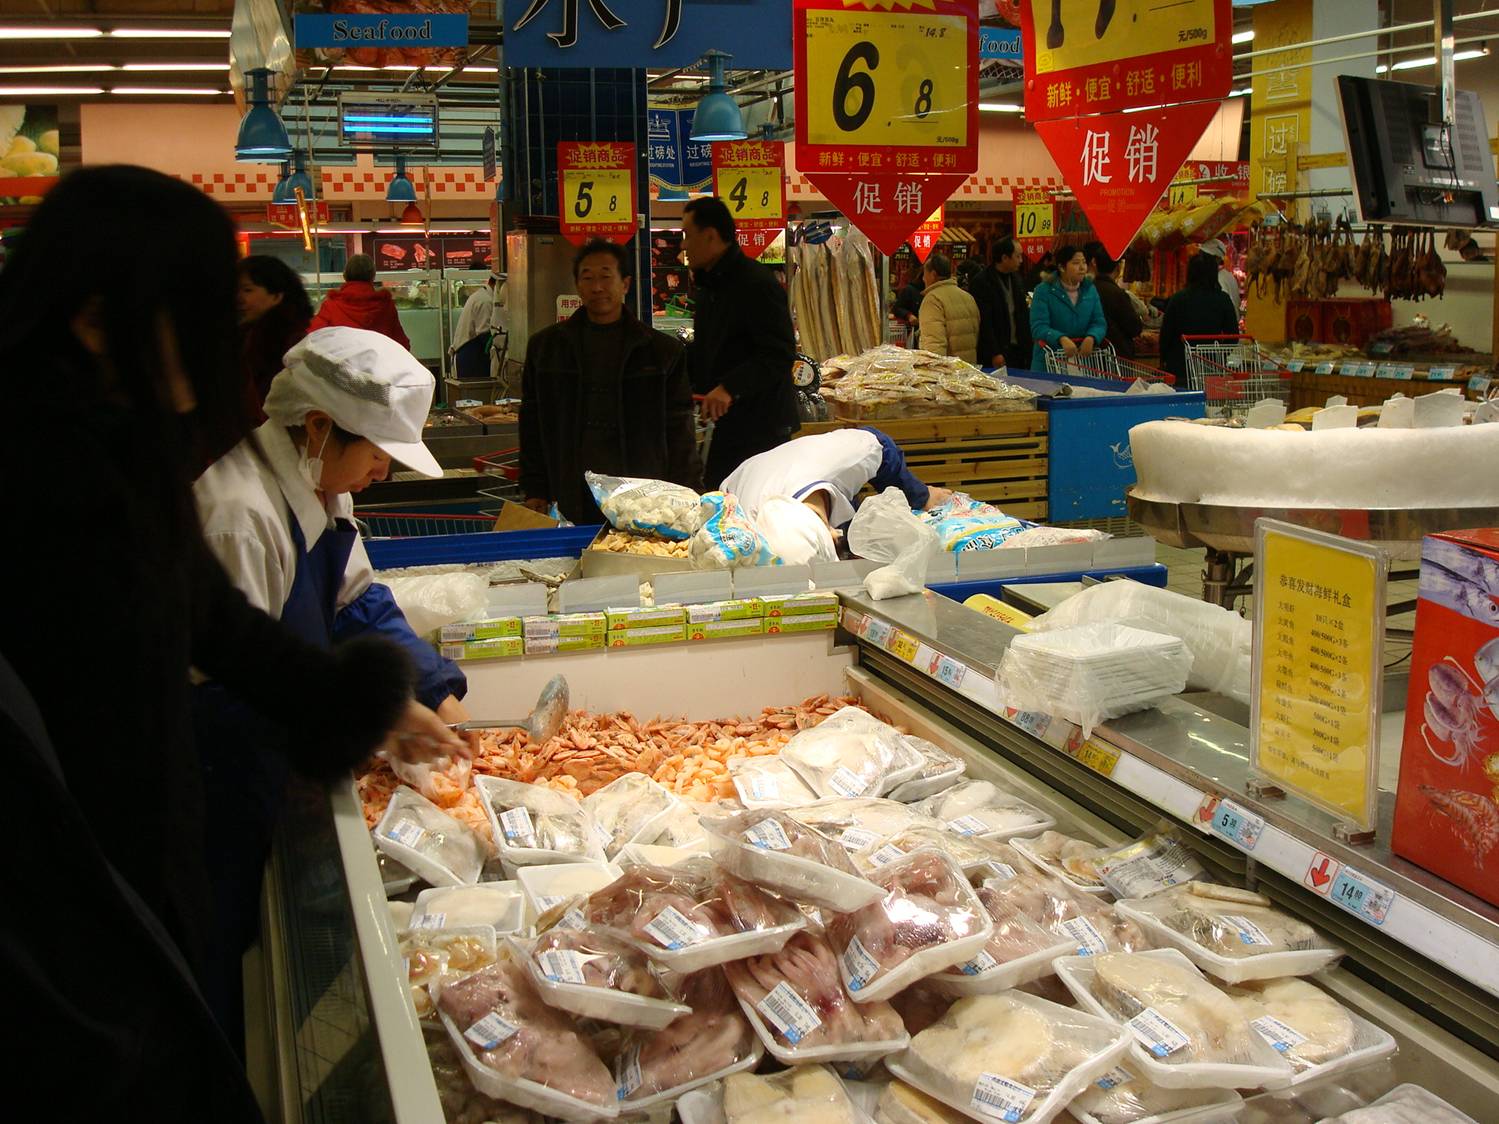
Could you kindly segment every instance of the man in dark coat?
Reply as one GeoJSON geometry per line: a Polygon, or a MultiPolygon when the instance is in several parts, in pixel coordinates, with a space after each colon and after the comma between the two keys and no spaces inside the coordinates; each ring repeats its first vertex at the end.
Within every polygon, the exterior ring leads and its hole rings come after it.
{"type": "Polygon", "coordinates": [[[1011,367],[1022,370],[1029,367],[1032,345],[1027,307],[1025,279],[1021,271],[1023,256],[1014,238],[1004,238],[994,244],[991,255],[991,264],[973,280],[970,290],[980,309],[979,362],[984,365],[1011,367]]]}
{"type": "Polygon", "coordinates": [[[601,239],[587,242],[574,257],[573,274],[582,305],[566,322],[540,330],[527,344],[520,415],[520,484],[528,507],[545,512],[554,501],[562,515],[579,526],[604,521],[585,479],[585,470],[605,475],[664,479],[696,489],[701,486],[692,397],[682,344],[643,323],[624,305],[631,279],[631,255],[622,247],[601,239]]]}
{"type": "Polygon", "coordinates": [[[1143,322],[1136,311],[1129,295],[1116,281],[1117,262],[1100,243],[1090,243],[1084,250],[1093,275],[1108,327],[1107,339],[1120,357],[1131,359],[1136,355],[1136,340],[1144,328],[1143,322]]]}
{"type": "Polygon", "coordinates": [[[740,463],[787,440],[800,426],[791,374],[795,359],[795,339],[785,290],[769,269],[747,257],[738,246],[733,217],[721,199],[711,197],[694,200],[683,207],[683,241],[695,283],[694,340],[688,353],[693,389],[703,397],[702,414],[716,423],[704,472],[704,487],[714,490],[740,463]]]}

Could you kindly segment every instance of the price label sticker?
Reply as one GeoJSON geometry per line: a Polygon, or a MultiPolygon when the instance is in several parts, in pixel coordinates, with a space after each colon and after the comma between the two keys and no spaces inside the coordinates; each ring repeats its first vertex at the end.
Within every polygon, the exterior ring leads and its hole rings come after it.
{"type": "Polygon", "coordinates": [[[880,837],[874,833],[858,827],[849,827],[844,830],[839,838],[839,842],[846,848],[853,851],[862,851],[872,846],[878,842],[880,837]]]}
{"type": "Polygon", "coordinates": [[[989,826],[983,819],[970,814],[946,822],[947,829],[963,836],[982,835],[989,830],[989,826]]]}
{"type": "Polygon", "coordinates": [[[891,653],[904,662],[910,663],[915,660],[919,643],[914,637],[900,629],[894,629],[887,648],[891,653]]]}
{"type": "Polygon", "coordinates": [[[417,823],[411,820],[398,820],[387,832],[387,838],[411,849],[418,849],[428,836],[426,830],[417,823]]]}
{"type": "Polygon", "coordinates": [[[1070,755],[1090,769],[1106,777],[1111,777],[1121,757],[1120,751],[1104,744],[1089,740],[1079,745],[1070,755]]]}
{"type": "Polygon", "coordinates": [[[850,992],[859,991],[868,986],[879,971],[879,964],[855,936],[842,954],[841,963],[846,985],[850,992]]]}
{"type": "Polygon", "coordinates": [[[1189,1038],[1182,1030],[1153,1007],[1148,1007],[1127,1022],[1127,1026],[1152,1057],[1163,1058],[1189,1045],[1189,1038]]]}
{"type": "Polygon", "coordinates": [[[720,192],[733,217],[738,221],[769,219],[781,220],[783,216],[782,187],[783,173],[781,167],[723,167],[717,171],[720,192]]]}
{"type": "Polygon", "coordinates": [[[733,783],[742,802],[757,802],[776,801],[780,799],[780,791],[778,778],[762,773],[739,774],[733,778],[733,783]]]}
{"type": "Polygon", "coordinates": [[[575,907],[567,911],[557,923],[556,927],[560,929],[581,930],[588,928],[587,918],[581,910],[575,907]]]}
{"type": "Polygon", "coordinates": [[[627,168],[589,168],[585,169],[565,169],[562,173],[562,188],[567,220],[573,224],[633,224],[631,181],[631,171],[627,168]]]}
{"type": "Polygon", "coordinates": [[[1273,943],[1260,927],[1251,920],[1243,915],[1224,915],[1223,920],[1235,929],[1242,944],[1249,946],[1269,946],[1273,943]]]}
{"type": "Polygon", "coordinates": [[[615,1064],[616,1096],[618,1100],[624,1100],[642,1086],[643,1080],[639,1062],[640,1044],[635,1042],[617,1058],[615,1064]]]}
{"type": "Polygon", "coordinates": [[[509,1023],[496,1013],[490,1013],[471,1025],[464,1033],[464,1037],[483,1050],[492,1050],[519,1031],[519,1027],[509,1023]]]}
{"type": "Polygon", "coordinates": [[[940,682],[955,690],[960,689],[967,674],[968,669],[966,665],[945,655],[938,654],[929,667],[930,674],[940,682]]]}
{"type": "Polygon", "coordinates": [[[1130,1072],[1122,1067],[1116,1067],[1096,1080],[1095,1084],[1101,1089],[1106,1091],[1131,1082],[1135,1079],[1130,1072]]]}
{"type": "Polygon", "coordinates": [[[822,1025],[819,1017],[805,999],[784,980],[779,983],[756,1004],[756,1008],[790,1044],[795,1045],[822,1025]]]}
{"type": "Polygon", "coordinates": [[[1107,944],[1099,931],[1087,918],[1075,917],[1062,922],[1060,927],[1066,935],[1077,942],[1077,955],[1082,956],[1098,955],[1108,951],[1107,944]]]}
{"type": "Polygon", "coordinates": [[[534,827],[528,808],[518,807],[504,811],[499,817],[502,831],[506,841],[513,841],[533,847],[536,841],[534,827]]]}
{"type": "Polygon", "coordinates": [[[1306,1041],[1306,1037],[1285,1023],[1271,1016],[1262,1016],[1251,1021],[1251,1026],[1267,1043],[1280,1053],[1285,1053],[1306,1041]]]}
{"type": "Polygon", "coordinates": [[[974,958],[960,966],[961,973],[967,976],[979,976],[995,971],[1000,965],[993,956],[985,950],[981,950],[974,958]]]}
{"type": "Polygon", "coordinates": [[[893,844],[886,844],[870,855],[870,862],[879,867],[883,867],[904,857],[906,852],[893,844]]]}
{"type": "Polygon", "coordinates": [[[1395,892],[1390,888],[1344,865],[1337,876],[1328,895],[1335,904],[1375,925],[1383,925],[1395,898],[1395,892]]]}
{"type": "Polygon", "coordinates": [[[827,782],[829,788],[840,796],[851,799],[863,795],[868,786],[868,782],[848,768],[841,766],[832,773],[827,782]]]}
{"type": "Polygon", "coordinates": [[[665,949],[677,950],[703,941],[707,935],[705,930],[672,906],[666,906],[643,930],[665,949]]]}
{"type": "Polygon", "coordinates": [[[782,825],[776,820],[767,818],[745,830],[743,834],[747,841],[758,848],[781,851],[790,850],[791,843],[782,825]]]}
{"type": "Polygon", "coordinates": [[[1210,826],[1213,832],[1243,850],[1253,851],[1264,830],[1265,820],[1245,810],[1228,800],[1220,800],[1213,811],[1210,826]]]}
{"type": "Polygon", "coordinates": [[[990,860],[985,862],[983,869],[986,873],[985,878],[986,882],[992,881],[1001,882],[1013,880],[1017,873],[1012,865],[996,860],[990,860]]]}
{"type": "Polygon", "coordinates": [[[1036,1096],[1036,1089],[1004,1076],[991,1073],[981,1073],[976,1083],[970,1106],[984,1116],[1007,1122],[1018,1122],[1024,1118],[1036,1096]]]}
{"type": "MultiPolygon", "coordinates": [[[[1381,364],[1379,368],[1379,376],[1383,378],[1403,380],[1412,380],[1414,373],[1414,366],[1406,364],[1381,364]]],[[[1433,373],[1430,377],[1434,378],[1438,377],[1433,373]]]]}
{"type": "Polygon", "coordinates": [[[1457,371],[1455,366],[1448,365],[1430,366],[1427,375],[1428,379],[1432,380],[1443,381],[1455,379],[1457,371]]]}
{"type": "Polygon", "coordinates": [[[543,975],[551,982],[579,985],[584,983],[583,965],[584,957],[574,949],[549,949],[538,953],[536,958],[543,975]]]}
{"type": "Polygon", "coordinates": [[[426,929],[437,930],[445,927],[445,913],[425,913],[411,921],[409,927],[415,929],[426,929]]]}
{"type": "Polygon", "coordinates": [[[845,607],[841,611],[841,624],[844,629],[854,635],[863,635],[866,619],[863,614],[845,607]]]}
{"type": "Polygon", "coordinates": [[[536,903],[539,913],[544,914],[559,905],[569,900],[569,895],[543,895],[536,898],[536,903]]]}
{"type": "Polygon", "coordinates": [[[874,645],[881,648],[887,648],[894,631],[893,627],[885,622],[872,617],[866,617],[863,635],[874,645]]]}
{"type": "Polygon", "coordinates": [[[1169,190],[1169,199],[1172,208],[1196,201],[1198,197],[1198,186],[1194,184],[1172,184],[1169,190]]]}
{"type": "Polygon", "coordinates": [[[961,16],[929,12],[859,11],[814,10],[806,12],[805,37],[807,93],[806,139],[814,145],[891,147],[900,149],[965,147],[969,142],[967,105],[971,64],[968,21],[961,16]]]}

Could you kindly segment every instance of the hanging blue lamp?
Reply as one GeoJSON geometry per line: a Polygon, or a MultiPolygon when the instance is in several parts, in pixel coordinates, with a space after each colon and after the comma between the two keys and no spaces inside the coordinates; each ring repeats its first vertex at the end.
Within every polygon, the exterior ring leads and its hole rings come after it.
{"type": "Polygon", "coordinates": [[[272,72],[266,67],[247,70],[248,85],[246,94],[247,110],[240,123],[236,144],[236,157],[237,161],[266,163],[287,161],[291,156],[293,151],[285,126],[270,103],[269,80],[272,72]]]}
{"type": "Polygon", "coordinates": [[[287,202],[296,202],[296,190],[300,189],[304,198],[310,201],[313,197],[314,191],[312,180],[307,168],[306,156],[300,150],[293,154],[292,170],[286,181],[287,202]]]}
{"type": "Polygon", "coordinates": [[[418,200],[414,185],[406,172],[406,162],[404,156],[396,156],[395,161],[395,171],[387,187],[386,201],[392,203],[414,203],[418,200]]]}
{"type": "Polygon", "coordinates": [[[708,93],[701,99],[694,113],[690,139],[695,142],[708,142],[742,140],[747,136],[739,106],[732,96],[726,92],[725,63],[731,56],[719,51],[707,51],[706,56],[709,72],[708,93]]]}
{"type": "Polygon", "coordinates": [[[689,192],[679,187],[673,187],[659,186],[657,197],[658,201],[684,202],[690,200],[689,192]]]}
{"type": "Polygon", "coordinates": [[[288,185],[291,173],[291,165],[286,162],[282,162],[280,171],[280,175],[273,191],[272,202],[277,204],[295,203],[295,195],[290,192],[288,185]]]}

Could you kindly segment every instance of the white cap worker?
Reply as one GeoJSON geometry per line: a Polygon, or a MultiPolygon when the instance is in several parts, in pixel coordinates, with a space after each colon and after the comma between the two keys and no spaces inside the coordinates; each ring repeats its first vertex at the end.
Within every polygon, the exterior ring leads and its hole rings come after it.
{"type": "Polygon", "coordinates": [[[1221,239],[1211,239],[1200,245],[1200,252],[1216,258],[1218,262],[1218,284],[1225,294],[1229,296],[1236,318],[1241,312],[1241,295],[1236,277],[1227,266],[1227,247],[1221,239]]]}
{"type": "Polygon", "coordinates": [[[891,438],[874,428],[842,429],[799,438],[747,459],[723,481],[722,490],[736,497],[763,533],[773,551],[789,564],[837,560],[836,539],[855,516],[855,498],[867,484],[879,492],[892,485],[900,488],[913,508],[928,509],[951,499],[951,491],[922,483],[907,468],[903,453],[891,438]]]}
{"type": "Polygon", "coordinates": [[[467,299],[461,311],[449,351],[454,360],[459,377],[485,377],[490,374],[491,358],[487,349],[488,338],[493,332],[506,330],[506,284],[495,271],[491,271],[482,287],[475,290],[467,299]]]}

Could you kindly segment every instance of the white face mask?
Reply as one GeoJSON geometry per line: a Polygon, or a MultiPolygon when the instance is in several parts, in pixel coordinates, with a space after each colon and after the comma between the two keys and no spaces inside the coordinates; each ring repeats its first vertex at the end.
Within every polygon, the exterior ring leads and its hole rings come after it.
{"type": "Polygon", "coordinates": [[[317,456],[310,456],[308,452],[310,445],[310,435],[304,443],[299,454],[298,469],[304,479],[315,492],[321,490],[321,479],[323,471],[323,462],[321,458],[321,453],[326,446],[327,435],[325,434],[317,456]]]}

